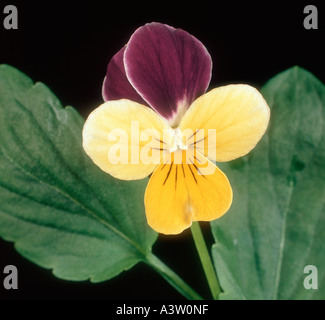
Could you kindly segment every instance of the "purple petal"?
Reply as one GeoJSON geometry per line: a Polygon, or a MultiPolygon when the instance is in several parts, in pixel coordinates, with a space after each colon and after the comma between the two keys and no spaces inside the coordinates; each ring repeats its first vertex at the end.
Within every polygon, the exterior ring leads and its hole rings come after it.
{"type": "Polygon", "coordinates": [[[125,48],[124,46],[110,61],[108,65],[107,70],[106,76],[104,80],[102,90],[102,94],[104,101],[117,100],[125,98],[142,104],[147,105],[147,104],[136,91],[132,86],[129,81],[126,75],[123,60],[125,48]]]}
{"type": "Polygon", "coordinates": [[[205,92],[209,84],[211,78],[212,64],[211,58],[208,52],[201,42],[185,31],[180,29],[175,29],[167,25],[156,23],[150,23],[136,30],[132,36],[127,46],[124,56],[124,63],[127,76],[130,82],[136,90],[148,104],[162,116],[168,120],[171,126],[177,126],[181,118],[187,109],[194,100],[205,92]]]}

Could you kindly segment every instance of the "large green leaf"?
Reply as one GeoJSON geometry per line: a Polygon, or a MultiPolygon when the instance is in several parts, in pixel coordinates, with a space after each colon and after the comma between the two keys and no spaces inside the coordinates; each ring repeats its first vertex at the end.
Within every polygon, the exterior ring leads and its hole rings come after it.
{"type": "Polygon", "coordinates": [[[84,121],[72,107],[63,108],[58,100],[48,88],[40,83],[35,84],[26,76],[10,66],[2,65],[0,71],[0,236],[7,240],[15,242],[15,247],[22,255],[41,266],[53,269],[54,274],[61,278],[76,280],[90,279],[95,282],[106,280],[131,267],[146,256],[156,238],[156,233],[149,229],[145,220],[143,198],[146,181],[125,182],[114,179],[97,168],[83,151],[81,143],[81,132],[84,121]]]}
{"type": "Polygon", "coordinates": [[[220,166],[228,175],[234,190],[234,202],[230,211],[221,219],[211,223],[216,243],[213,248],[213,257],[224,293],[220,298],[229,299],[325,299],[325,293],[325,158],[325,86],[308,72],[298,67],[294,67],[270,80],[261,91],[271,107],[271,121],[267,134],[249,156],[220,166]],[[314,265],[318,270],[318,289],[306,290],[303,284],[304,278],[309,275],[303,273],[306,265],[314,265]]]}

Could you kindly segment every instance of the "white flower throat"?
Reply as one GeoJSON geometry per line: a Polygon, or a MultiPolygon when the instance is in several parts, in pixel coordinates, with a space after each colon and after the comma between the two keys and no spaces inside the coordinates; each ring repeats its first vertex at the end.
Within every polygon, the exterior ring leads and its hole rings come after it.
{"type": "Polygon", "coordinates": [[[178,128],[174,129],[170,128],[171,144],[170,152],[174,152],[178,150],[187,150],[188,147],[187,144],[183,143],[183,138],[184,138],[180,129],[178,128]]]}

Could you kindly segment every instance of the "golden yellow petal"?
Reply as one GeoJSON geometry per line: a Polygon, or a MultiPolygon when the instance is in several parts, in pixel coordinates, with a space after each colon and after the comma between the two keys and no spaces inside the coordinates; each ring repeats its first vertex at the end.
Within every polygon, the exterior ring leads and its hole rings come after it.
{"type": "Polygon", "coordinates": [[[166,133],[168,130],[168,124],[151,109],[138,103],[125,99],[120,100],[110,101],[103,104],[91,113],[85,123],[83,130],[83,148],[93,161],[97,165],[106,172],[119,179],[128,180],[141,179],[149,175],[161,161],[165,148],[166,142],[163,142],[164,134],[167,142],[166,133]]]}
{"type": "Polygon", "coordinates": [[[268,106],[261,94],[254,88],[248,85],[229,85],[214,89],[200,97],[192,104],[184,116],[180,124],[180,129],[185,133],[187,141],[190,146],[195,147],[203,154],[210,159],[216,161],[228,161],[245,155],[254,148],[265,132],[269,123],[270,111],[268,106]]]}
{"type": "Polygon", "coordinates": [[[150,179],[145,194],[145,206],[148,223],[155,231],[166,234],[176,234],[180,233],[191,225],[193,221],[210,221],[218,218],[227,212],[232,202],[232,190],[229,182],[225,174],[206,158],[199,153],[195,154],[193,149],[180,151],[170,154],[170,161],[166,161],[167,155],[163,162],[157,167],[150,179]]]}

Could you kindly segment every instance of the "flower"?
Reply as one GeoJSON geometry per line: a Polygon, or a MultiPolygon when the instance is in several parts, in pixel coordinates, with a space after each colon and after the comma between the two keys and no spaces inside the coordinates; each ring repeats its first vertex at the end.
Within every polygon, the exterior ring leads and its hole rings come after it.
{"type": "Polygon", "coordinates": [[[230,85],[217,88],[206,93],[211,77],[212,64],[210,55],[201,42],[185,31],[159,23],[150,23],[136,30],[127,44],[112,59],[108,65],[102,91],[105,102],[91,113],[85,123],[83,131],[83,147],[94,163],[106,172],[117,178],[127,180],[141,179],[151,175],[145,193],[145,207],[148,224],[158,232],[168,234],[178,234],[191,225],[193,221],[210,221],[220,217],[228,211],[232,202],[232,189],[226,175],[213,163],[231,160],[246,155],[259,141],[267,129],[270,114],[268,105],[256,89],[247,85],[230,85]]]}

